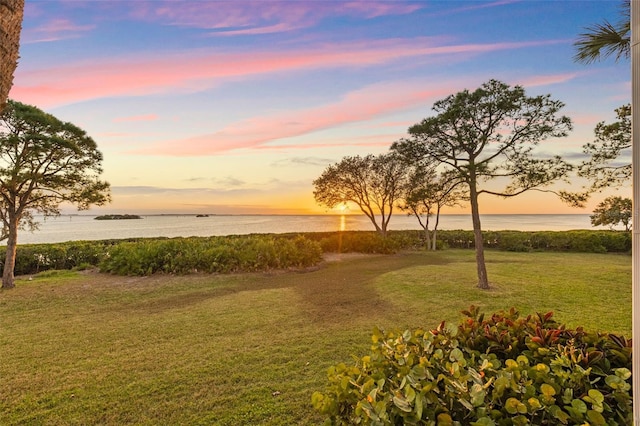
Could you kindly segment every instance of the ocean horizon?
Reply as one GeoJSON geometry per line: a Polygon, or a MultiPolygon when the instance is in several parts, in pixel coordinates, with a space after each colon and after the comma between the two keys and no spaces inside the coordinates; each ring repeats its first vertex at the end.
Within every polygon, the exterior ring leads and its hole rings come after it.
{"type": "MultiPolygon", "coordinates": [[[[85,240],[96,240],[133,238],[209,236],[309,232],[358,231],[374,230],[373,225],[365,215],[240,215],[210,214],[200,218],[201,214],[140,214],[141,219],[114,220],[94,220],[100,214],[72,214],[48,218],[36,217],[41,226],[35,232],[19,231],[18,244],[50,243],[85,240]]],[[[490,214],[481,216],[482,230],[561,231],[581,229],[609,229],[605,227],[591,227],[589,214],[490,214]]],[[[470,214],[442,214],[440,218],[439,230],[472,229],[470,214]]],[[[403,214],[396,214],[390,219],[389,230],[417,230],[421,229],[416,217],[403,214]]]]}

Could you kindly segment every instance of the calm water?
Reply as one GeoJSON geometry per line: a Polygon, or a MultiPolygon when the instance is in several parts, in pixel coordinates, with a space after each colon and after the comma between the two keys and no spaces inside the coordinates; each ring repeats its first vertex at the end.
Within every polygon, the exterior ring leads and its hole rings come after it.
{"type": "MultiPolygon", "coordinates": [[[[102,221],[94,220],[94,216],[62,216],[41,221],[40,229],[32,233],[22,231],[19,235],[19,244],[61,242],[75,240],[87,240],[120,239],[134,237],[177,237],[267,233],[309,232],[351,230],[373,230],[373,224],[364,216],[353,215],[339,216],[264,216],[258,215],[244,216],[240,215],[197,217],[193,215],[160,215],[145,216],[139,220],[114,220],[102,221]]],[[[528,231],[551,230],[592,229],[588,214],[579,215],[482,215],[483,230],[517,230],[528,231]]],[[[472,229],[470,215],[442,215],[439,229],[472,229]]],[[[411,229],[421,229],[416,219],[405,215],[398,215],[391,218],[390,229],[394,230],[411,229]]]]}

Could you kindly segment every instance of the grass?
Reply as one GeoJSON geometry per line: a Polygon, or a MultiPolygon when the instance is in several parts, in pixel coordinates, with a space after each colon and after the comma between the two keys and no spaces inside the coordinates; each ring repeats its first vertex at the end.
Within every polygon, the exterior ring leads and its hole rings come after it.
{"type": "Polygon", "coordinates": [[[371,331],[375,325],[389,328],[434,327],[443,319],[456,324],[461,310],[474,303],[487,312],[514,306],[524,313],[553,310],[558,320],[570,325],[631,335],[631,257],[619,255],[487,252],[488,269],[493,288],[487,292],[475,288],[475,267],[473,251],[453,250],[435,253],[407,253],[399,255],[347,257],[304,272],[225,275],[118,277],[90,272],[54,273],[18,281],[16,289],[0,293],[0,378],[4,386],[0,396],[0,416],[3,425],[24,424],[171,424],[264,425],[319,424],[322,420],[310,407],[311,392],[325,389],[327,367],[368,351],[371,331]]]}

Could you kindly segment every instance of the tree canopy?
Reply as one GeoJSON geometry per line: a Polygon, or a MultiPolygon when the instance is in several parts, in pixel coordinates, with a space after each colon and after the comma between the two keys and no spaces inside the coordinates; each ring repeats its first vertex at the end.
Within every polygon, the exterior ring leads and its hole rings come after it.
{"type": "Polygon", "coordinates": [[[409,128],[411,138],[393,144],[392,149],[407,157],[412,157],[419,161],[426,158],[455,174],[467,187],[474,231],[479,288],[489,288],[489,283],[485,265],[479,206],[479,196],[483,194],[512,197],[530,190],[554,192],[544,188],[566,177],[573,167],[558,156],[543,158],[535,155],[534,148],[543,139],[565,137],[572,128],[571,119],[559,113],[564,103],[551,99],[550,95],[527,96],[522,86],[511,86],[496,80],[491,80],[474,91],[464,90],[436,102],[432,108],[436,114],[409,128]],[[505,180],[507,184],[499,189],[498,184],[505,180]],[[483,185],[491,180],[491,185],[483,185]]]}
{"type": "Polygon", "coordinates": [[[100,180],[102,156],[95,141],[81,129],[71,123],[65,122],[32,106],[9,100],[6,110],[0,117],[0,216],[3,226],[2,239],[7,239],[7,246],[2,285],[4,289],[14,287],[13,278],[18,229],[38,227],[33,214],[59,215],[61,203],[75,204],[78,209],[86,209],[93,205],[102,205],[110,200],[108,183],[100,180]]]}
{"type": "Polygon", "coordinates": [[[580,166],[578,174],[590,180],[591,186],[587,192],[596,192],[608,187],[617,187],[629,182],[632,174],[632,168],[630,162],[619,159],[625,154],[630,154],[632,144],[631,133],[632,129],[631,122],[631,106],[629,104],[616,109],[617,120],[612,123],[599,122],[596,126],[594,131],[595,137],[593,142],[588,143],[583,146],[584,153],[590,156],[589,160],[583,162],[580,166]]]}
{"type": "Polygon", "coordinates": [[[596,207],[590,218],[592,226],[608,226],[612,228],[618,225],[623,225],[626,231],[630,231],[632,222],[632,200],[628,198],[624,198],[617,196],[613,196],[607,198],[596,207]]]}
{"type": "Polygon", "coordinates": [[[388,153],[387,154],[360,156],[348,156],[324,170],[320,177],[313,181],[314,188],[314,198],[320,204],[332,208],[344,203],[354,203],[371,221],[379,233],[384,236],[387,232],[387,228],[393,212],[395,205],[402,195],[403,183],[405,179],[404,165],[398,156],[388,153]],[[378,223],[378,214],[380,218],[378,223]]]}
{"type": "Polygon", "coordinates": [[[436,168],[428,165],[408,166],[407,179],[402,202],[398,207],[416,217],[421,227],[425,232],[426,245],[428,249],[436,250],[437,234],[441,209],[446,206],[456,206],[464,197],[464,193],[459,189],[462,182],[449,173],[439,173],[436,168]],[[434,217],[433,226],[431,230],[431,217],[434,217]]]}

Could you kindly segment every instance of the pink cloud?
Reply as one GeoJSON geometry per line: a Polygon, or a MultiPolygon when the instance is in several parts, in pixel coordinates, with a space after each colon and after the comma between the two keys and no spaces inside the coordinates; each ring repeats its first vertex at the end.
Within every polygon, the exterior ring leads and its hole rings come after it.
{"type": "Polygon", "coordinates": [[[463,7],[456,9],[450,12],[454,12],[467,11],[481,9],[496,7],[512,4],[519,3],[521,0],[499,0],[485,3],[478,2],[469,6],[463,7]]]}
{"type": "Polygon", "coordinates": [[[254,75],[316,69],[346,67],[364,67],[389,63],[412,57],[424,58],[433,55],[473,55],[487,52],[553,44],[559,41],[481,44],[436,45],[433,38],[418,38],[316,45],[303,49],[285,51],[229,53],[223,52],[194,52],[143,58],[118,58],[111,60],[95,60],[65,64],[50,68],[31,70],[19,66],[11,93],[12,98],[44,107],[48,107],[106,97],[125,96],[138,96],[158,93],[195,91],[213,87],[229,79],[245,78],[254,75]]]}
{"type": "Polygon", "coordinates": [[[572,122],[575,124],[594,126],[597,123],[603,120],[602,114],[598,114],[592,113],[593,114],[583,113],[571,113],[572,122]]]}
{"type": "Polygon", "coordinates": [[[585,74],[587,72],[572,72],[570,73],[557,74],[549,75],[544,75],[528,77],[516,83],[520,85],[526,87],[544,86],[548,85],[564,83],[585,74]]]}
{"type": "Polygon", "coordinates": [[[177,8],[174,2],[147,2],[137,1],[132,4],[131,16],[137,19],[164,23],[172,25],[217,30],[211,34],[219,35],[262,34],[289,31],[312,26],[327,16],[339,16],[346,15],[370,18],[387,15],[407,14],[424,7],[415,3],[391,2],[350,1],[346,2],[270,1],[183,2],[177,8]]]}
{"type": "Polygon", "coordinates": [[[124,122],[133,122],[150,121],[154,121],[158,119],[158,116],[155,114],[145,114],[147,115],[142,115],[116,118],[112,121],[117,123],[124,122]]]}
{"type": "Polygon", "coordinates": [[[74,23],[67,19],[53,19],[46,23],[39,25],[34,28],[25,28],[22,37],[24,43],[50,42],[59,40],[79,37],[83,33],[95,29],[95,25],[79,25],[74,23]]]}
{"type": "MultiPolygon", "coordinates": [[[[231,124],[215,133],[179,140],[165,142],[134,153],[143,154],[183,156],[212,155],[239,149],[269,149],[269,143],[351,123],[365,121],[388,113],[406,110],[451,93],[452,85],[439,83],[436,88],[419,89],[422,85],[415,82],[392,84],[382,84],[349,93],[338,103],[303,110],[291,111],[271,116],[255,117],[231,124]]],[[[275,149],[280,149],[283,145],[278,145],[275,149]]],[[[386,140],[387,145],[394,141],[386,140]]],[[[379,139],[376,143],[382,143],[379,139]]]]}
{"type": "Polygon", "coordinates": [[[272,144],[266,145],[258,145],[253,149],[263,150],[286,151],[292,150],[333,148],[356,147],[388,147],[395,141],[401,137],[401,135],[394,137],[387,135],[372,135],[368,136],[351,137],[347,140],[343,140],[331,142],[296,144],[276,145],[272,144]]]}

